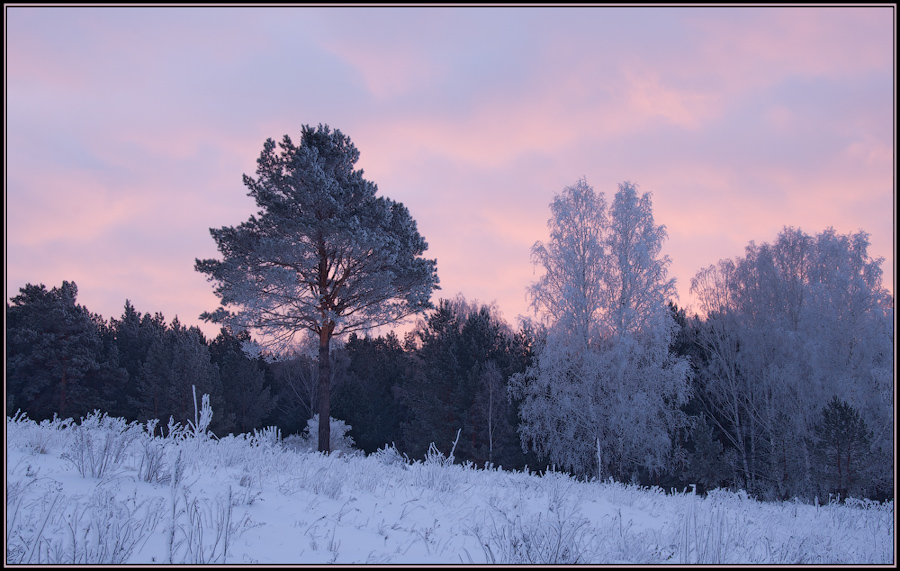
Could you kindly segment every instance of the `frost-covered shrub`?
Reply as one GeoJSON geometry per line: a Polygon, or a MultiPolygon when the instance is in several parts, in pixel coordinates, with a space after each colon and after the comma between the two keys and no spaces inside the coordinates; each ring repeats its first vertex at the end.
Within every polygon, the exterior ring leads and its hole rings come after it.
{"type": "Polygon", "coordinates": [[[165,441],[158,438],[151,437],[143,439],[140,443],[141,453],[141,458],[138,470],[139,478],[143,481],[153,483],[165,482],[168,478],[167,473],[166,448],[165,441]]]}
{"type": "Polygon", "coordinates": [[[731,522],[726,516],[726,510],[723,503],[712,500],[704,502],[697,501],[697,496],[692,495],[688,501],[683,519],[680,541],[680,555],[682,564],[705,564],[720,565],[726,563],[729,546],[733,541],[733,534],[731,522]],[[705,509],[700,506],[707,505],[705,509]]]}
{"type": "Polygon", "coordinates": [[[214,441],[214,451],[210,453],[214,455],[217,465],[228,467],[239,466],[247,461],[247,455],[250,444],[245,434],[233,435],[230,434],[214,441]]]}
{"type": "Polygon", "coordinates": [[[384,465],[404,465],[408,463],[408,458],[397,450],[395,445],[393,443],[389,446],[386,445],[370,455],[384,465]]]}
{"type": "Polygon", "coordinates": [[[60,550],[67,555],[59,563],[69,563],[68,558],[70,552],[72,558],[71,563],[76,564],[102,565],[107,564],[119,565],[127,563],[133,551],[141,544],[146,542],[163,519],[165,501],[161,498],[155,498],[139,501],[134,498],[117,499],[114,493],[105,489],[97,489],[89,500],[85,510],[76,504],[68,520],[72,533],[72,543],[60,550]]]}
{"type": "Polygon", "coordinates": [[[63,453],[61,457],[71,462],[83,477],[101,478],[108,475],[122,464],[130,444],[143,433],[141,427],[135,423],[126,423],[125,419],[108,417],[105,413],[95,411],[83,419],[81,424],[72,427],[72,440],[70,452],[63,453]]]}
{"type": "Polygon", "coordinates": [[[350,480],[348,472],[348,459],[341,456],[333,455],[329,456],[314,454],[309,454],[300,461],[293,464],[290,471],[289,477],[278,482],[277,487],[282,494],[289,496],[303,490],[332,499],[338,498],[345,486],[350,480]]]}
{"type": "Polygon", "coordinates": [[[272,449],[281,447],[282,437],[280,429],[274,426],[270,426],[260,430],[254,429],[251,441],[254,446],[258,447],[272,449]]]}
{"type": "Polygon", "coordinates": [[[300,434],[292,434],[283,438],[282,445],[285,450],[296,453],[304,453],[310,451],[310,446],[308,441],[300,434]]]}
{"type": "Polygon", "coordinates": [[[208,435],[208,428],[212,418],[213,414],[210,404],[209,395],[205,393],[202,397],[202,406],[198,418],[196,398],[196,392],[194,396],[195,418],[195,422],[187,421],[192,435],[196,438],[204,437],[208,435]]]}
{"type": "Polygon", "coordinates": [[[585,563],[591,560],[590,553],[585,551],[585,536],[587,520],[571,512],[560,516],[544,518],[539,514],[524,521],[520,519],[508,523],[499,530],[499,535],[492,538],[503,548],[500,552],[503,563],[520,564],[556,565],[585,563]]]}
{"type": "Polygon", "coordinates": [[[457,491],[462,482],[464,470],[474,468],[474,464],[468,463],[464,465],[454,464],[454,456],[456,441],[449,456],[445,456],[432,442],[423,462],[417,461],[411,465],[412,471],[412,481],[416,484],[438,492],[452,492],[457,491]]]}
{"type": "Polygon", "coordinates": [[[534,513],[522,513],[522,505],[510,506],[501,500],[496,500],[491,504],[492,510],[483,527],[471,528],[481,544],[487,563],[502,564],[522,564],[557,565],[595,562],[594,555],[597,550],[598,530],[591,527],[590,521],[580,513],[577,499],[565,492],[569,489],[564,480],[555,480],[547,487],[549,492],[547,510],[534,513]]]}
{"type": "Polygon", "coordinates": [[[25,413],[18,411],[13,417],[7,419],[7,438],[11,441],[15,441],[20,450],[33,454],[47,454],[53,448],[58,446],[60,441],[64,436],[64,430],[74,423],[71,418],[65,419],[60,419],[54,414],[53,419],[46,419],[38,423],[27,418],[25,413]]]}
{"type": "Polygon", "coordinates": [[[42,565],[120,565],[128,562],[134,550],[148,540],[162,520],[164,503],[161,497],[139,500],[135,497],[117,499],[112,491],[100,487],[88,498],[63,494],[58,484],[32,480],[11,482],[8,503],[10,519],[7,524],[7,564],[42,565]]]}
{"type": "MultiPolygon", "coordinates": [[[[330,450],[333,452],[350,453],[355,451],[353,447],[355,441],[348,434],[352,427],[343,421],[330,417],[330,450]]],[[[304,431],[302,437],[305,441],[307,451],[318,451],[318,427],[319,417],[317,413],[307,421],[307,427],[304,431]]]]}
{"type": "Polygon", "coordinates": [[[165,439],[155,437],[156,426],[158,425],[158,419],[149,419],[144,426],[146,432],[139,438],[137,447],[139,456],[138,471],[138,476],[140,480],[147,482],[155,483],[160,482],[160,475],[164,472],[165,460],[165,439]]]}
{"type": "Polygon", "coordinates": [[[191,565],[228,564],[229,551],[234,541],[254,525],[246,513],[240,517],[235,517],[234,510],[235,503],[230,485],[226,494],[218,494],[213,498],[204,498],[195,496],[186,488],[182,490],[181,497],[176,498],[173,505],[180,520],[177,524],[173,522],[173,540],[170,545],[169,561],[173,563],[181,562],[191,565]]]}

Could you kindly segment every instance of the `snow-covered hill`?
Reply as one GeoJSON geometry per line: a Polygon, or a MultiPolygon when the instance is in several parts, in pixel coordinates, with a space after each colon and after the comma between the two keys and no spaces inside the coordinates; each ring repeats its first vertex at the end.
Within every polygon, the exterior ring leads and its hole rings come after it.
{"type": "Polygon", "coordinates": [[[360,454],[323,455],[296,450],[272,432],[214,440],[180,427],[169,438],[151,437],[146,427],[94,414],[79,425],[57,420],[37,424],[20,415],[6,420],[7,564],[136,563],[232,563],[236,564],[397,563],[437,564],[522,563],[733,563],[894,564],[894,505],[850,500],[843,504],[761,503],[743,494],[717,490],[705,497],[605,482],[579,482],[562,474],[482,470],[453,463],[434,448],[425,460],[409,461],[390,447],[366,458],[360,454]]]}

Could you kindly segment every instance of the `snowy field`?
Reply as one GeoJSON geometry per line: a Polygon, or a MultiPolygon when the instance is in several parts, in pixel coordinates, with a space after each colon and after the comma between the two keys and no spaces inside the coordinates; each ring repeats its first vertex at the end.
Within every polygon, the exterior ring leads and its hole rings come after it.
{"type": "Polygon", "coordinates": [[[36,423],[20,416],[7,419],[6,540],[7,564],[198,563],[261,564],[367,564],[600,563],[891,564],[895,562],[894,505],[851,500],[844,504],[760,503],[741,493],[715,491],[706,497],[610,483],[579,482],[559,473],[504,472],[454,464],[435,448],[427,458],[410,461],[389,448],[367,457],[358,454],[324,455],[304,452],[272,432],[212,440],[191,426],[178,428],[167,438],[149,436],[147,427],[101,416],[88,417],[78,428],[69,421],[36,423]]]}

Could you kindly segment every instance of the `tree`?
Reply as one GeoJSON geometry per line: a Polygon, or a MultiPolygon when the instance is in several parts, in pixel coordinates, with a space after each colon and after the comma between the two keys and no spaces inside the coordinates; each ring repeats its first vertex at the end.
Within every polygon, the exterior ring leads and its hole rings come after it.
{"type": "Polygon", "coordinates": [[[537,242],[533,249],[533,261],[544,268],[544,275],[530,288],[533,308],[544,315],[545,331],[537,347],[532,366],[511,379],[510,395],[522,400],[520,432],[522,443],[558,465],[582,474],[610,470],[621,478],[638,469],[661,472],[672,449],[672,436],[687,423],[681,407],[690,395],[688,360],[671,353],[677,327],[666,303],[674,294],[674,280],[667,278],[668,257],[659,255],[666,230],[653,222],[650,193],[639,196],[633,183],[621,183],[608,216],[602,194],[596,195],[584,179],[563,190],[551,204],[551,242],[547,245],[537,242]]]}
{"type": "Polygon", "coordinates": [[[27,284],[7,307],[7,406],[20,408],[36,420],[50,418],[55,412],[63,417],[87,414],[96,408],[108,408],[112,396],[124,381],[126,374],[104,349],[100,334],[102,319],[75,302],[78,290],[74,282],[63,281],[61,287],[48,291],[44,285],[27,284]]]}
{"type": "Polygon", "coordinates": [[[409,413],[404,425],[404,442],[412,456],[424,455],[432,442],[440,448],[456,441],[455,458],[482,464],[492,462],[510,466],[519,460],[514,428],[516,422],[506,399],[506,382],[510,374],[521,370],[516,358],[515,337],[495,307],[467,301],[460,295],[452,300],[441,299],[436,310],[420,323],[408,338],[407,349],[412,356],[413,372],[403,378],[399,390],[401,401],[409,413]]]}
{"type": "Polygon", "coordinates": [[[141,417],[140,409],[142,405],[141,384],[142,369],[150,349],[156,340],[162,340],[166,333],[167,328],[164,316],[158,312],[153,316],[148,313],[141,315],[127,299],[121,319],[110,318],[110,328],[115,340],[119,363],[128,372],[128,382],[119,395],[117,407],[124,412],[123,416],[132,421],[141,417]]]}
{"type": "Polygon", "coordinates": [[[140,388],[137,407],[141,420],[157,418],[164,425],[169,417],[182,424],[194,418],[194,391],[199,396],[209,394],[213,410],[218,412],[213,417],[210,428],[220,435],[234,421],[233,414],[226,413],[218,368],[211,360],[209,350],[202,332],[196,327],[186,328],[176,317],[162,335],[154,339],[143,362],[138,383],[140,388]]]}
{"type": "Polygon", "coordinates": [[[677,296],[674,278],[667,278],[668,266],[672,263],[668,256],[661,255],[662,245],[667,236],[665,226],[655,224],[652,212],[651,193],[645,193],[639,196],[635,185],[628,181],[619,185],[610,214],[610,227],[606,243],[610,265],[602,278],[608,292],[605,298],[608,304],[607,309],[603,314],[607,322],[606,331],[611,330],[615,337],[650,335],[661,334],[668,340],[659,346],[668,349],[669,328],[675,323],[666,305],[669,300],[677,296]]]}
{"type": "Polygon", "coordinates": [[[222,427],[223,431],[233,430],[240,434],[250,433],[252,429],[262,428],[262,421],[275,406],[274,399],[271,395],[270,387],[266,385],[263,369],[264,361],[251,359],[244,353],[243,344],[251,339],[248,333],[233,335],[228,329],[223,327],[218,336],[210,343],[209,350],[212,363],[218,366],[224,401],[224,416],[228,417],[233,416],[233,423],[222,427]]]}
{"type": "Polygon", "coordinates": [[[827,405],[823,408],[820,419],[815,428],[815,447],[820,472],[829,491],[834,491],[846,498],[849,493],[858,493],[865,485],[864,475],[868,467],[871,433],[857,411],[851,406],[834,395],[827,405]]]}
{"type": "Polygon", "coordinates": [[[716,430],[706,422],[705,415],[701,415],[692,431],[692,437],[694,445],[694,451],[689,457],[686,473],[691,482],[698,484],[705,490],[717,487],[729,476],[730,468],[725,458],[723,445],[716,437],[716,430]]]}
{"type": "MultiPolygon", "coordinates": [[[[319,337],[319,418],[330,418],[329,363],[331,337],[389,324],[431,307],[430,297],[437,284],[436,261],[421,257],[427,247],[405,205],[376,195],[377,185],[364,179],[362,170],[353,170],[360,153],[346,135],[321,124],[316,130],[304,125],[300,146],[295,146],[287,135],[280,144],[281,152],[276,155],[276,143],[268,138],[258,160],[257,179],[245,175],[243,180],[260,211],[239,226],[209,230],[224,259],[197,260],[195,268],[216,283],[215,292],[222,304],[215,312],[202,314],[203,319],[230,325],[235,332],[251,328],[259,332],[265,345],[286,347],[297,333],[308,329],[319,337]]],[[[319,450],[328,452],[330,423],[319,423],[319,450]]]]}
{"type": "Polygon", "coordinates": [[[885,493],[892,487],[893,427],[893,299],[881,285],[881,260],[867,256],[868,236],[863,232],[841,236],[830,228],[815,237],[786,226],[773,243],[749,244],[742,258],[724,260],[699,272],[692,282],[692,291],[698,298],[706,319],[697,327],[697,341],[703,355],[699,368],[699,396],[710,416],[737,451],[740,471],[750,492],[789,497],[796,495],[811,497],[817,490],[813,443],[820,404],[834,395],[854,408],[869,427],[873,427],[871,465],[877,493],[885,493]]]}
{"type": "Polygon", "coordinates": [[[604,285],[604,275],[608,266],[605,241],[608,229],[605,199],[603,193],[596,194],[583,177],[556,196],[550,205],[551,217],[548,221],[551,242],[545,244],[539,241],[532,247],[532,263],[543,268],[544,273],[528,290],[534,309],[546,317],[544,324],[551,323],[556,329],[566,331],[566,338],[585,346],[598,334],[597,327],[603,311],[608,302],[604,285]]]}
{"type": "Polygon", "coordinates": [[[336,387],[334,403],[335,417],[343,419],[353,427],[351,433],[357,447],[368,454],[393,443],[405,450],[402,440],[401,425],[405,409],[399,401],[398,388],[403,384],[411,368],[410,359],[403,349],[400,340],[394,332],[390,332],[385,336],[380,336],[374,339],[351,334],[344,348],[347,358],[347,375],[345,381],[336,387]]]}

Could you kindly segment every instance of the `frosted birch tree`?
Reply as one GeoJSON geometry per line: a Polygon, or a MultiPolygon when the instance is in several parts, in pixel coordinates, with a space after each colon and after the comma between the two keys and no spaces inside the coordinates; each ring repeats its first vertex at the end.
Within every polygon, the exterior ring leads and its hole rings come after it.
{"type": "Polygon", "coordinates": [[[603,282],[607,265],[605,240],[608,227],[605,198],[602,193],[596,194],[583,177],[556,196],[550,205],[551,217],[548,221],[550,239],[549,243],[536,242],[532,249],[532,262],[543,269],[544,273],[528,290],[533,308],[543,317],[543,323],[563,332],[568,341],[586,347],[599,333],[601,314],[608,303],[604,296],[607,292],[603,282]]]}
{"type": "Polygon", "coordinates": [[[667,278],[668,257],[660,255],[666,229],[653,223],[651,194],[638,195],[634,184],[622,183],[607,214],[605,200],[582,179],[556,196],[551,206],[550,243],[535,243],[532,259],[545,273],[530,289],[533,308],[541,314],[545,330],[532,366],[511,380],[511,395],[522,400],[520,431],[523,444],[557,465],[581,474],[614,474],[621,478],[638,469],[662,471],[672,448],[671,435],[687,422],[679,407],[689,396],[689,363],[672,355],[669,348],[674,339],[676,324],[665,303],[675,295],[674,280],[667,278]]]}
{"type": "Polygon", "coordinates": [[[867,256],[868,236],[863,232],[840,236],[831,229],[812,237],[795,228],[784,228],[772,244],[748,244],[743,258],[722,261],[699,272],[692,282],[692,291],[698,298],[706,319],[698,327],[698,342],[707,356],[700,370],[700,401],[738,452],[743,483],[752,491],[784,497],[799,495],[810,497],[820,492],[810,443],[818,439],[817,428],[824,404],[836,397],[859,411],[864,422],[874,428],[869,458],[870,490],[892,488],[893,434],[893,299],[881,285],[881,260],[867,256]]]}

